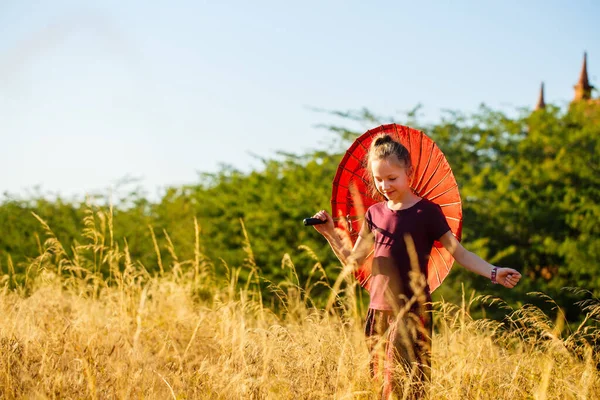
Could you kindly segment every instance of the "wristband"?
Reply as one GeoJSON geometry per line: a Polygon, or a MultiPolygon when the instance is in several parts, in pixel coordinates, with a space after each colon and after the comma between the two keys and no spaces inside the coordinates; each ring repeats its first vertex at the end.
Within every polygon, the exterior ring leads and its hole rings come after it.
{"type": "Polygon", "coordinates": [[[498,284],[496,277],[497,277],[497,273],[498,267],[493,267],[491,271],[491,282],[494,284],[498,284]]]}

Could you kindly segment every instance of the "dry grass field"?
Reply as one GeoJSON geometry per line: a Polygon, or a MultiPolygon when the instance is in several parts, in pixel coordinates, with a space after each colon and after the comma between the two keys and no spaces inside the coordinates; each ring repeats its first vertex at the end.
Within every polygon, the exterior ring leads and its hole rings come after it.
{"type": "MultiPolygon", "coordinates": [[[[256,288],[261,276],[248,245],[246,265],[228,269],[226,276],[216,276],[211,261],[204,258],[197,246],[194,259],[164,265],[158,256],[159,273],[153,274],[130,257],[125,241],[113,239],[111,213],[89,214],[85,236],[88,242],[74,247],[74,255],[69,257],[47,226],[48,239],[42,245],[42,254],[31,263],[25,282],[15,287],[14,266],[9,262],[0,273],[0,399],[333,399],[377,399],[378,385],[369,378],[367,350],[362,331],[364,315],[350,284],[337,297],[332,308],[315,307],[309,297],[314,284],[325,284],[320,266],[316,260],[312,283],[284,282],[271,284],[270,292],[263,294],[256,288]],[[102,268],[111,271],[105,279],[98,273],[102,268]]],[[[470,303],[501,304],[498,299],[467,299],[460,306],[443,302],[435,304],[432,399],[600,399],[599,357],[588,344],[600,334],[590,327],[599,320],[600,306],[590,301],[583,305],[589,319],[578,329],[567,330],[560,321],[553,321],[536,308],[528,305],[512,311],[504,322],[470,318],[470,303]]],[[[285,255],[282,264],[294,274],[293,262],[285,255]]],[[[172,246],[168,250],[178,259],[172,246]]]]}

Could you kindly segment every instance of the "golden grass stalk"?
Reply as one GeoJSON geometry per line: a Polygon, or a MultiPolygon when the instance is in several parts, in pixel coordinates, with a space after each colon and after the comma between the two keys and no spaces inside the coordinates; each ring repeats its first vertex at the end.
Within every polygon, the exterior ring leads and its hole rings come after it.
{"type": "MultiPolygon", "coordinates": [[[[376,399],[380,388],[369,377],[368,352],[362,331],[364,318],[353,294],[357,290],[351,282],[332,295],[336,300],[328,311],[320,308],[308,297],[313,284],[300,282],[291,258],[284,259],[293,281],[272,283],[269,293],[260,293],[258,273],[247,236],[245,244],[252,273],[247,283],[239,281],[241,267],[229,267],[227,276],[217,277],[209,260],[195,248],[194,259],[163,266],[164,274],[152,277],[141,263],[132,260],[125,240],[120,251],[117,239],[112,240],[112,218],[106,232],[94,230],[89,215],[88,244],[74,247],[75,254],[60,270],[57,264],[68,257],[55,242],[45,243],[54,253],[37,262],[26,290],[13,290],[10,276],[0,279],[0,399],[114,398],[187,399],[376,399]],[[102,265],[111,263],[112,278],[103,278],[97,273],[102,265]]],[[[600,304],[591,300],[583,304],[588,319],[574,332],[567,332],[562,320],[553,321],[531,304],[512,311],[504,322],[471,318],[469,308],[477,302],[501,304],[498,299],[472,296],[458,305],[443,302],[435,303],[433,350],[432,395],[436,399],[600,399],[599,357],[593,345],[600,333],[588,323],[599,321],[600,304]]],[[[316,256],[312,273],[320,271],[324,275],[316,281],[333,291],[316,256]]],[[[198,245],[199,226],[196,222],[195,238],[198,245]]]]}

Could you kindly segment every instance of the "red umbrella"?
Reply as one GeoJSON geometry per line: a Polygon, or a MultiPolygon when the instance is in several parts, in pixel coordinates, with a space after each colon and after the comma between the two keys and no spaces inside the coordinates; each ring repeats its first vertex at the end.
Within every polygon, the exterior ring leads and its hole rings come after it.
{"type": "MultiPolygon", "coordinates": [[[[382,133],[387,133],[402,144],[409,150],[414,171],[411,187],[417,195],[440,205],[453,234],[460,240],[462,228],[462,213],[461,200],[456,181],[446,158],[434,142],[422,132],[402,125],[388,124],[368,131],[355,140],[346,153],[338,167],[334,180],[331,200],[332,212],[338,227],[345,230],[349,233],[353,243],[355,242],[362,223],[365,212],[372,204],[384,200],[383,195],[373,199],[367,189],[370,176],[365,168],[365,157],[375,136],[382,133]]],[[[430,290],[435,290],[449,273],[453,263],[453,257],[437,240],[432,247],[429,261],[427,278],[430,290]]],[[[369,289],[371,271],[372,253],[362,266],[355,272],[355,276],[363,287],[369,289]]]]}

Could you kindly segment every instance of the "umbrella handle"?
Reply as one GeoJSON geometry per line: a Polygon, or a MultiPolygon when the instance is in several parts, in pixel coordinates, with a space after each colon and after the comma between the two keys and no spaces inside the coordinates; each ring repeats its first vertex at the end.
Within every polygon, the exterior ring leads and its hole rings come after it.
{"type": "Polygon", "coordinates": [[[318,218],[305,218],[303,221],[304,225],[307,226],[317,225],[326,223],[326,221],[324,221],[318,218]]]}

